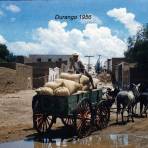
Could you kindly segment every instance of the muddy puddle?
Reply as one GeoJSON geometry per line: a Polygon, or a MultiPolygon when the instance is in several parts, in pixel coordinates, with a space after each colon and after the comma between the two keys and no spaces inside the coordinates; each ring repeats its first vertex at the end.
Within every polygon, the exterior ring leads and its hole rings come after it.
{"type": "Polygon", "coordinates": [[[0,148],[58,148],[62,147],[73,148],[82,148],[86,147],[95,148],[148,148],[148,135],[137,135],[119,134],[112,134],[108,135],[94,135],[81,139],[74,138],[66,139],[57,138],[53,139],[49,139],[48,137],[33,137],[27,138],[24,140],[17,141],[5,143],[0,144],[0,148]]]}

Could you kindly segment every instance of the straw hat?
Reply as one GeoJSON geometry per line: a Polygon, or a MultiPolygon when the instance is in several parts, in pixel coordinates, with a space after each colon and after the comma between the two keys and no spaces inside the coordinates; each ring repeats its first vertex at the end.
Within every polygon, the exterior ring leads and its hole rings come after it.
{"type": "Polygon", "coordinates": [[[72,53],[72,57],[78,57],[80,55],[78,53],[74,53],[73,55],[72,53]]]}

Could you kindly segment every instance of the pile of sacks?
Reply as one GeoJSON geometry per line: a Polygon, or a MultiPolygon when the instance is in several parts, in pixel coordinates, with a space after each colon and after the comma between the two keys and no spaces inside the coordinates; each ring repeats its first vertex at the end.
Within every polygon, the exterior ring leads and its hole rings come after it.
{"type": "MultiPolygon", "coordinates": [[[[92,88],[92,86],[90,84],[89,78],[87,76],[80,74],[73,74],[65,73],[61,73],[60,78],[55,80],[54,82],[49,82],[44,85],[44,87],[39,87],[41,88],[36,89],[37,94],[43,95],[47,95],[54,96],[52,95],[59,96],[69,96],[79,91],[86,91],[92,88]]],[[[93,79],[94,83],[94,86],[97,87],[98,81],[98,79],[93,79]]]]}

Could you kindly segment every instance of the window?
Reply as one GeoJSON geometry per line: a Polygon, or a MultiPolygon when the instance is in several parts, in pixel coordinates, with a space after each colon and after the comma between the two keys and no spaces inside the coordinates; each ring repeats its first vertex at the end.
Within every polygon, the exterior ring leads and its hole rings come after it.
{"type": "Polygon", "coordinates": [[[62,61],[62,58],[59,58],[58,61],[62,61]]]}
{"type": "Polygon", "coordinates": [[[51,62],[53,60],[50,58],[49,57],[48,62],[51,62]]]}
{"type": "Polygon", "coordinates": [[[41,58],[39,58],[38,57],[37,62],[41,62],[41,58]]]}

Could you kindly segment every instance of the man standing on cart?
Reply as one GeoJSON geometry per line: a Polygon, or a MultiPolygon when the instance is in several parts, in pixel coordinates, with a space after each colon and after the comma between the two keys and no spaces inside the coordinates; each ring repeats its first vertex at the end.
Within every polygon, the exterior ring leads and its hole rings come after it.
{"type": "Polygon", "coordinates": [[[78,74],[82,74],[86,75],[89,79],[91,83],[93,90],[94,88],[94,86],[92,77],[87,71],[85,68],[84,64],[82,62],[79,58],[79,54],[75,53],[71,56],[73,57],[70,59],[70,65],[69,69],[72,69],[73,68],[77,75],[78,74]]]}

